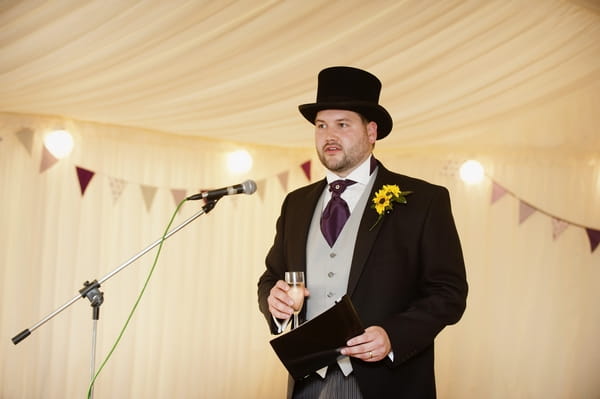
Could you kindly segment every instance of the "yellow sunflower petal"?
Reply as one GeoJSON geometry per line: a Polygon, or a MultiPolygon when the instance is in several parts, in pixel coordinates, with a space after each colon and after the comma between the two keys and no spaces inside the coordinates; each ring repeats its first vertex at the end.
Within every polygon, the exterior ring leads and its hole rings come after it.
{"type": "Polygon", "coordinates": [[[386,192],[390,193],[394,196],[399,196],[401,191],[399,187],[396,185],[384,185],[383,188],[386,192]]]}
{"type": "Polygon", "coordinates": [[[389,198],[387,194],[381,190],[375,195],[373,199],[374,207],[377,212],[380,216],[389,205],[389,198]]]}

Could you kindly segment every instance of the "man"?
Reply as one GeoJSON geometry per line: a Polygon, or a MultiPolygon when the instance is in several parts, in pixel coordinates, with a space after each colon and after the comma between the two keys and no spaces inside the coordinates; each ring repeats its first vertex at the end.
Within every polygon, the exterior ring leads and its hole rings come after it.
{"type": "Polygon", "coordinates": [[[283,280],[284,271],[297,270],[306,272],[306,301],[301,315],[308,320],[323,312],[345,293],[349,296],[366,328],[365,332],[349,340],[337,362],[293,384],[290,391],[294,398],[435,398],[434,357],[434,338],[445,326],[459,321],[466,306],[467,282],[461,247],[451,212],[449,194],[445,188],[387,170],[372,154],[375,143],[389,134],[393,124],[391,116],[378,102],[381,88],[379,79],[366,71],[349,67],[331,67],[321,71],[318,78],[317,102],[298,106],[302,115],[315,125],[315,142],[320,161],[327,169],[327,178],[289,193],[285,199],[277,222],[274,243],[266,258],[266,269],[258,283],[259,308],[266,318],[273,333],[281,332],[282,323],[292,315],[292,299],[287,293],[288,287],[283,280]],[[340,197],[346,202],[346,220],[337,237],[329,237],[330,230],[340,229],[327,227],[329,216],[328,203],[340,202],[340,197]],[[341,194],[335,194],[338,186],[347,186],[341,194]]]}

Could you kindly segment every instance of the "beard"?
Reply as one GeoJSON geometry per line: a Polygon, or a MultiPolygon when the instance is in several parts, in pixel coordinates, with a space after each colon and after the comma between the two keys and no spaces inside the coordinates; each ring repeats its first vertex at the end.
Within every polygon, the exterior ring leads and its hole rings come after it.
{"type": "MultiPolygon", "coordinates": [[[[320,161],[325,168],[339,175],[342,175],[347,172],[349,173],[362,163],[366,158],[364,151],[351,151],[347,152],[343,150],[335,156],[326,156],[321,148],[316,150],[320,161]]],[[[370,151],[367,156],[370,154],[370,151]]]]}
{"type": "Polygon", "coordinates": [[[326,157],[322,152],[319,152],[318,155],[321,162],[323,166],[324,166],[329,170],[333,172],[342,172],[350,166],[350,162],[348,162],[348,157],[343,153],[341,158],[326,157]]]}

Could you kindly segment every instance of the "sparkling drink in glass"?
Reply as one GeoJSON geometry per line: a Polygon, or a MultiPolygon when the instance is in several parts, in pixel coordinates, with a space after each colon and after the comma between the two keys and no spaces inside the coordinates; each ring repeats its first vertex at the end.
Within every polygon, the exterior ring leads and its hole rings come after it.
{"type": "Polygon", "coordinates": [[[304,272],[296,271],[290,272],[285,272],[285,281],[290,287],[288,294],[294,300],[294,304],[292,306],[294,310],[294,315],[293,313],[294,320],[293,324],[294,328],[298,327],[298,315],[302,308],[304,301],[304,291],[305,285],[304,272]]]}

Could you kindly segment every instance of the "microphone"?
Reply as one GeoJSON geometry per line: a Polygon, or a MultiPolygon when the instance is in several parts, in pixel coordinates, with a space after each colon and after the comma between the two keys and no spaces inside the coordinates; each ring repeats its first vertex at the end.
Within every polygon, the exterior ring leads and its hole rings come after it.
{"type": "Polygon", "coordinates": [[[257,187],[255,182],[252,180],[246,180],[245,182],[231,186],[218,189],[212,190],[207,191],[187,197],[186,200],[198,200],[203,199],[206,201],[210,201],[214,200],[219,199],[223,196],[228,195],[232,195],[244,193],[245,194],[253,194],[256,190],[257,187]]]}

